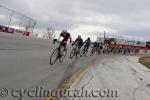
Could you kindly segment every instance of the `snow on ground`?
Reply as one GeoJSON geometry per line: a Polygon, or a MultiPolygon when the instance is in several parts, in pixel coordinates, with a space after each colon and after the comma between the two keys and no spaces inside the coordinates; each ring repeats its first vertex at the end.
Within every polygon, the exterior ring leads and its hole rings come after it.
{"type": "Polygon", "coordinates": [[[138,58],[140,57],[134,56],[121,56],[123,55],[117,56],[113,56],[107,55],[96,61],[95,62],[76,82],[70,89],[69,91],[71,95],[69,95],[70,97],[62,98],[60,99],[64,100],[68,99],[69,100],[150,100],[150,70],[148,69],[138,62],[138,58]],[[73,96],[80,96],[78,97],[71,97],[71,96],[75,95],[73,96]],[[87,91],[87,96],[86,94],[87,91]]]}

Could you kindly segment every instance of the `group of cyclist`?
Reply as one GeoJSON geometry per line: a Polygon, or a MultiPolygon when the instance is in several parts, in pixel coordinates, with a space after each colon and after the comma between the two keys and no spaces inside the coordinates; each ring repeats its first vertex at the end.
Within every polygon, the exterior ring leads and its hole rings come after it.
{"type": "Polygon", "coordinates": [[[125,47],[121,46],[117,46],[114,44],[110,44],[112,45],[105,43],[98,43],[96,40],[93,44],[91,41],[90,37],[88,37],[84,42],[83,40],[81,36],[82,35],[77,35],[79,36],[75,39],[76,40],[72,43],[72,40],[70,33],[67,32],[67,30],[63,30],[60,35],[58,39],[56,40],[59,40],[61,36],[62,38],[63,36],[63,40],[61,42],[61,46],[65,49],[63,50],[67,51],[67,42],[70,38],[70,43],[71,43],[73,44],[72,45],[72,46],[77,45],[77,49],[78,49],[77,53],[79,54],[81,53],[81,49],[83,46],[83,53],[88,52],[90,46],[91,48],[90,56],[91,55],[103,53],[122,53],[124,54],[134,52],[134,53],[138,53],[138,49],[137,48],[135,49],[131,47],[123,46],[125,47]]]}
{"type": "MultiPolygon", "coordinates": [[[[77,45],[78,51],[79,54],[81,50],[81,49],[83,46],[83,44],[86,51],[89,49],[89,48],[91,44],[91,40],[89,36],[84,42],[83,40],[81,36],[82,35],[78,35],[78,37],[76,39],[72,44],[72,46],[77,45]],[[85,45],[84,46],[84,44],[85,44],[85,45]]],[[[68,40],[70,39],[70,44],[72,41],[72,39],[70,33],[67,32],[67,30],[63,30],[58,39],[56,40],[59,40],[61,36],[62,38],[63,36],[63,40],[61,42],[61,46],[64,47],[65,52],[67,49],[68,48],[66,48],[68,40]]],[[[94,45],[94,47],[95,47],[95,46],[94,45]]]]}

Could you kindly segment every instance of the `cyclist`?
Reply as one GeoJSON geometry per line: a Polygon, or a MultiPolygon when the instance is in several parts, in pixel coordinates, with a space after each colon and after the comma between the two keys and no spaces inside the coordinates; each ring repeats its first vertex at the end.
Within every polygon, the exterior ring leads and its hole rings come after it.
{"type": "Polygon", "coordinates": [[[101,51],[103,48],[103,43],[101,41],[100,46],[101,51]]]}
{"type": "Polygon", "coordinates": [[[79,55],[80,53],[80,49],[82,48],[83,44],[83,38],[82,40],[81,35],[78,35],[78,36],[72,45],[72,46],[77,43],[78,49],[77,53],[78,52],[79,55]]]}
{"type": "Polygon", "coordinates": [[[101,45],[103,45],[101,41],[100,43],[97,44],[99,44],[98,47],[97,53],[100,54],[102,52],[103,46],[101,45]]]}
{"type": "Polygon", "coordinates": [[[106,44],[102,43],[102,48],[101,53],[105,53],[105,45],[106,44]]]}
{"type": "Polygon", "coordinates": [[[66,44],[67,46],[67,42],[70,38],[70,44],[72,40],[70,33],[67,32],[67,30],[63,30],[60,35],[58,39],[54,40],[57,41],[55,40],[60,40],[61,37],[63,37],[63,40],[61,42],[61,46],[65,47],[64,48],[64,51],[67,51],[66,44]]]}
{"type": "Polygon", "coordinates": [[[88,50],[91,44],[91,40],[89,36],[86,41],[85,39],[85,41],[84,44],[85,42],[84,49],[84,54],[87,50],[88,53],[88,50]]]}
{"type": "Polygon", "coordinates": [[[91,50],[91,55],[94,55],[95,51],[97,51],[98,47],[99,47],[99,43],[97,43],[97,41],[93,43],[92,52],[91,50]]]}

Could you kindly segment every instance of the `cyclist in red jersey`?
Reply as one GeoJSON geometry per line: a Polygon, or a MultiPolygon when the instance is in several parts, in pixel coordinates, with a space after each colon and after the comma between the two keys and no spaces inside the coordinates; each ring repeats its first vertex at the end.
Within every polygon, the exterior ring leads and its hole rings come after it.
{"type": "Polygon", "coordinates": [[[66,48],[67,42],[70,38],[70,44],[72,40],[71,37],[70,33],[67,32],[67,30],[63,30],[60,35],[58,39],[56,40],[60,40],[61,37],[63,37],[63,40],[61,42],[61,46],[63,46],[65,51],[68,50],[66,48]]]}

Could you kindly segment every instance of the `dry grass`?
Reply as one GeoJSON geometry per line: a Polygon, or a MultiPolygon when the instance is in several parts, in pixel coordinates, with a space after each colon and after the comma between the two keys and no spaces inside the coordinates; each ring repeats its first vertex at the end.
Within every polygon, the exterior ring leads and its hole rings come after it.
{"type": "Polygon", "coordinates": [[[139,62],[143,64],[145,66],[150,69],[150,57],[143,57],[139,59],[139,62]]]}

